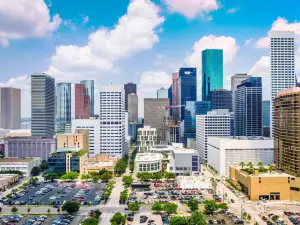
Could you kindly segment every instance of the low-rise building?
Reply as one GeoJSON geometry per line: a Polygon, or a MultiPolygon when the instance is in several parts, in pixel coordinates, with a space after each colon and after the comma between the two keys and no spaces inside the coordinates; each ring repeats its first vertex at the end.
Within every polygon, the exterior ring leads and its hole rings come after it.
{"type": "Polygon", "coordinates": [[[75,132],[73,133],[58,134],[57,137],[57,149],[66,148],[76,148],[88,150],[89,148],[89,131],[87,130],[75,130],[75,132]]]}
{"type": "Polygon", "coordinates": [[[186,189],[210,189],[212,188],[210,180],[207,179],[201,176],[177,176],[176,179],[176,183],[179,188],[186,189]]]}
{"type": "Polygon", "coordinates": [[[3,192],[7,190],[9,188],[15,183],[18,182],[19,178],[18,174],[1,174],[0,177],[0,191],[3,192]]]}
{"type": "Polygon", "coordinates": [[[149,153],[137,153],[135,161],[135,173],[142,172],[148,172],[152,173],[159,172],[162,170],[162,165],[163,155],[159,153],[151,153],[147,152],[149,153]]]}
{"type": "Polygon", "coordinates": [[[15,130],[10,130],[8,134],[8,137],[30,137],[31,135],[31,130],[29,129],[19,129],[15,130]]]}
{"type": "Polygon", "coordinates": [[[91,158],[90,158],[82,165],[82,169],[80,170],[81,174],[87,174],[91,172],[98,172],[102,170],[106,170],[113,173],[114,171],[115,166],[119,158],[117,157],[111,157],[108,155],[96,155],[95,157],[91,158]]]}
{"type": "Polygon", "coordinates": [[[31,171],[33,167],[39,166],[41,161],[40,158],[21,158],[17,159],[3,158],[5,159],[0,159],[0,171],[5,171],[14,170],[21,171],[24,175],[25,176],[30,176],[31,171]]]}
{"type": "Polygon", "coordinates": [[[230,166],[239,165],[242,161],[246,164],[250,162],[255,165],[259,162],[266,166],[274,162],[274,143],[273,139],[265,137],[235,137],[229,136],[231,137],[207,137],[207,147],[208,159],[207,164],[215,170],[221,176],[229,177],[229,170],[230,166]]]}
{"type": "Polygon", "coordinates": [[[157,142],[157,133],[156,128],[152,128],[149,126],[144,126],[144,128],[139,128],[137,134],[138,151],[141,152],[148,152],[151,147],[156,146],[157,142]]]}
{"type": "Polygon", "coordinates": [[[47,160],[50,155],[55,151],[56,147],[56,138],[42,137],[9,137],[4,139],[5,153],[5,157],[8,158],[31,158],[38,157],[42,159],[43,160],[47,160]]]}

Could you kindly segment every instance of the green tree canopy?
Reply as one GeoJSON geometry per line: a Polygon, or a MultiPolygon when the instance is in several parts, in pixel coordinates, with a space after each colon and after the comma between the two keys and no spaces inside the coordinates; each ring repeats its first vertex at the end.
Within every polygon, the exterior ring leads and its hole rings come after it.
{"type": "Polygon", "coordinates": [[[110,172],[107,172],[103,173],[100,177],[100,179],[107,182],[108,181],[111,179],[112,179],[112,174],[110,172]]]}
{"type": "Polygon", "coordinates": [[[126,202],[128,199],[128,192],[129,191],[125,190],[123,191],[122,191],[120,195],[120,199],[124,202],[126,202]]]}
{"type": "Polygon", "coordinates": [[[113,217],[112,217],[110,221],[112,225],[113,224],[117,224],[118,225],[125,224],[126,220],[124,215],[118,212],[119,213],[115,213],[113,217]]]}
{"type": "Polygon", "coordinates": [[[105,172],[109,172],[105,169],[103,169],[98,172],[100,176],[104,174],[105,172]]]}
{"type": "Polygon", "coordinates": [[[139,203],[136,201],[136,202],[128,204],[128,210],[132,212],[138,212],[140,207],[139,203]]]}
{"type": "Polygon", "coordinates": [[[155,202],[154,203],[151,208],[151,210],[152,210],[158,213],[159,212],[163,210],[163,206],[161,201],[160,200],[155,202]]]}
{"type": "Polygon", "coordinates": [[[166,172],[164,175],[164,176],[167,180],[174,179],[176,178],[176,174],[172,172],[166,172]]]}
{"type": "Polygon", "coordinates": [[[187,225],[188,223],[188,222],[187,218],[186,218],[182,216],[174,216],[170,221],[170,225],[187,225]]]}
{"type": "Polygon", "coordinates": [[[31,173],[32,176],[38,176],[40,174],[41,170],[42,169],[38,166],[36,166],[32,168],[31,173]]]}
{"type": "Polygon", "coordinates": [[[156,181],[161,180],[163,177],[162,173],[153,173],[151,179],[155,180],[156,181]]]}
{"type": "Polygon", "coordinates": [[[89,180],[90,179],[90,175],[88,174],[82,174],[81,177],[82,180],[89,180]]]}
{"type": "Polygon", "coordinates": [[[125,161],[121,159],[121,160],[118,161],[115,166],[115,170],[114,168],[116,174],[120,175],[124,173],[126,170],[127,165],[126,161],[125,161]]]}
{"type": "Polygon", "coordinates": [[[17,213],[18,212],[18,208],[15,206],[14,205],[11,209],[12,214],[13,213],[17,213]]]}
{"type": "Polygon", "coordinates": [[[89,217],[87,218],[80,224],[85,225],[98,225],[99,222],[97,218],[93,217],[89,217]]]}
{"type": "Polygon", "coordinates": [[[191,216],[189,220],[189,223],[187,224],[192,225],[206,225],[206,221],[204,216],[202,212],[198,211],[194,211],[191,216]]]}
{"type": "Polygon", "coordinates": [[[46,170],[50,167],[49,166],[47,162],[43,163],[41,163],[40,166],[41,170],[46,170]]]}
{"type": "Polygon", "coordinates": [[[40,180],[36,177],[32,177],[31,179],[30,177],[29,183],[31,184],[35,184],[40,180]]]}
{"type": "Polygon", "coordinates": [[[178,206],[176,204],[168,202],[169,203],[166,203],[163,207],[163,209],[168,215],[172,214],[176,214],[178,206]]]}
{"type": "Polygon", "coordinates": [[[140,172],[138,173],[137,174],[137,178],[139,178],[141,180],[145,182],[146,181],[151,179],[152,178],[152,174],[148,172],[140,172]]]}
{"type": "Polygon", "coordinates": [[[55,172],[45,172],[43,175],[43,176],[45,180],[49,180],[53,181],[54,179],[58,179],[59,178],[59,174],[55,172]]]}
{"type": "Polygon", "coordinates": [[[66,180],[74,180],[78,178],[79,175],[80,174],[74,171],[71,171],[67,173],[60,177],[62,178],[59,179],[66,180]]]}
{"type": "Polygon", "coordinates": [[[133,180],[132,176],[123,176],[122,180],[124,185],[127,187],[128,187],[132,184],[133,180]]]}
{"type": "Polygon", "coordinates": [[[223,202],[224,203],[221,203],[217,205],[219,209],[225,210],[229,210],[227,209],[229,208],[227,204],[223,202]]]}
{"type": "Polygon", "coordinates": [[[78,202],[70,201],[68,201],[64,203],[62,207],[62,211],[66,211],[71,214],[75,212],[79,211],[80,207],[80,203],[78,202]]]}
{"type": "Polygon", "coordinates": [[[204,206],[206,214],[211,214],[217,210],[218,208],[218,207],[215,201],[213,200],[209,200],[211,201],[205,201],[204,204],[205,204],[204,206]]]}
{"type": "Polygon", "coordinates": [[[198,200],[196,199],[193,199],[189,200],[187,204],[190,209],[192,212],[198,210],[199,206],[198,204],[198,200]]]}

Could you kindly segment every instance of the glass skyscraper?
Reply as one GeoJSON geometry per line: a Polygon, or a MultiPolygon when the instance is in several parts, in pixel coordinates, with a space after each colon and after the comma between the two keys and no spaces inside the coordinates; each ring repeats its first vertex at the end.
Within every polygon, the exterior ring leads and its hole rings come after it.
{"type": "Polygon", "coordinates": [[[185,147],[187,144],[187,139],[190,138],[195,138],[196,136],[196,118],[195,101],[187,101],[185,106],[184,123],[184,138],[183,142],[185,147]]]}
{"type": "Polygon", "coordinates": [[[212,109],[228,109],[231,113],[232,111],[232,92],[231,90],[221,89],[216,89],[212,91],[211,90],[208,96],[208,101],[210,101],[212,106],[212,109]]]}
{"type": "Polygon", "coordinates": [[[40,74],[32,74],[31,77],[31,128],[32,136],[47,137],[52,137],[55,133],[55,79],[47,74],[42,73],[40,74]]]}
{"type": "Polygon", "coordinates": [[[212,110],[211,102],[209,101],[196,101],[195,104],[195,111],[196,115],[206,115],[207,113],[208,112],[212,110]]]}
{"type": "MultiPolygon", "coordinates": [[[[188,101],[196,101],[197,95],[197,85],[196,68],[180,68],[179,73],[179,86],[178,84],[179,92],[179,98],[180,102],[179,105],[186,105],[187,100],[188,101]]],[[[180,121],[184,120],[185,116],[185,107],[181,107],[180,110],[180,121]]]]}
{"type": "Polygon", "coordinates": [[[269,100],[265,100],[263,101],[262,102],[262,119],[263,127],[270,127],[270,102],[269,100]]]}
{"type": "Polygon", "coordinates": [[[85,95],[89,96],[90,100],[90,116],[94,116],[94,80],[84,80],[79,83],[84,84],[85,90],[85,95]]]}
{"type": "Polygon", "coordinates": [[[262,86],[261,77],[253,77],[243,81],[238,87],[235,93],[235,110],[234,114],[235,118],[234,121],[235,125],[234,126],[235,136],[262,136],[262,86]]]}
{"type": "Polygon", "coordinates": [[[207,101],[208,99],[208,94],[212,91],[216,89],[222,89],[223,87],[223,50],[221,49],[207,49],[202,51],[202,101],[207,101]]]}
{"type": "Polygon", "coordinates": [[[65,125],[67,124],[71,124],[71,83],[57,83],[56,94],[56,132],[59,133],[64,133],[65,131],[65,125]]]}
{"type": "Polygon", "coordinates": [[[128,109],[128,95],[132,93],[137,94],[137,85],[133,83],[128,83],[124,85],[125,93],[125,111],[129,110],[128,109]]]}

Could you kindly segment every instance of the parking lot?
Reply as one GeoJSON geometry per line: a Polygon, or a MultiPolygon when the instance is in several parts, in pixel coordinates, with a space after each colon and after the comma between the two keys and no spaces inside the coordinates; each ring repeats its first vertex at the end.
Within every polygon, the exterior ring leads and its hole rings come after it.
{"type": "MultiPolygon", "coordinates": [[[[12,198],[12,204],[19,205],[33,205],[37,204],[44,205],[48,205],[51,203],[55,205],[61,205],[65,201],[79,201],[83,204],[98,204],[101,202],[95,200],[100,199],[106,186],[105,183],[70,183],[57,183],[54,182],[50,183],[43,183],[36,185],[32,185],[25,190],[15,195],[17,196],[12,198]]],[[[6,205],[8,201],[3,203],[6,205]]]]}

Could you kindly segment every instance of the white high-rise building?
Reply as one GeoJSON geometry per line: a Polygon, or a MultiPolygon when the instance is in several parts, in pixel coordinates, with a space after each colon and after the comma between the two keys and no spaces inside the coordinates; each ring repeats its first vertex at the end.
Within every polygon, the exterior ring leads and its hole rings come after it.
{"type": "Polygon", "coordinates": [[[196,115],[196,150],[198,151],[200,163],[205,163],[207,160],[207,137],[216,136],[230,136],[231,132],[232,121],[233,117],[233,113],[230,113],[228,109],[219,109],[208,112],[207,115],[196,115]]]}
{"type": "Polygon", "coordinates": [[[271,138],[273,135],[273,125],[274,117],[273,119],[274,111],[274,99],[276,95],[277,97],[278,92],[284,89],[289,88],[295,86],[296,79],[295,78],[295,31],[269,31],[270,43],[270,48],[271,70],[271,97],[272,103],[271,101],[270,120],[270,132],[271,138]]]}
{"type": "Polygon", "coordinates": [[[100,124],[99,119],[92,118],[90,119],[73,119],[72,122],[72,133],[75,133],[75,130],[80,129],[90,130],[89,131],[89,157],[93,157],[96,155],[101,153],[100,150],[100,124]]]}
{"type": "Polygon", "coordinates": [[[103,86],[100,92],[100,113],[99,117],[100,121],[100,148],[101,154],[107,154],[111,156],[115,156],[122,157],[126,153],[125,132],[125,91],[123,86],[103,86]]]}

